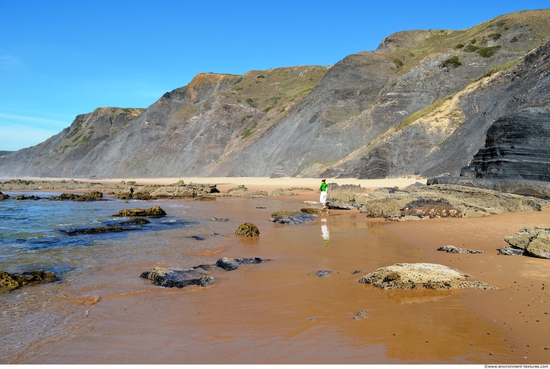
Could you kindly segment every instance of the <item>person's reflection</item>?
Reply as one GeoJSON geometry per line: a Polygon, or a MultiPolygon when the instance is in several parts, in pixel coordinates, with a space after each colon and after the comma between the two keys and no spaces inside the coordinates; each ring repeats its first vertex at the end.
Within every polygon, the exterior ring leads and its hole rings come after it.
{"type": "Polygon", "coordinates": [[[321,224],[322,237],[324,241],[324,243],[326,246],[329,242],[329,232],[327,224],[327,220],[326,217],[322,217],[321,220],[322,223],[321,224]]]}

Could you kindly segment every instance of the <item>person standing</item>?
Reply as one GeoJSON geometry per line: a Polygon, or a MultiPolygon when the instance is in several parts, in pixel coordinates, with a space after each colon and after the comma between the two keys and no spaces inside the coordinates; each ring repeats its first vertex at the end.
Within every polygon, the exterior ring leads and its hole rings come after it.
{"type": "Polygon", "coordinates": [[[326,203],[328,194],[327,192],[328,186],[325,179],[323,179],[321,184],[320,187],[320,201],[322,204],[324,210],[326,207],[326,203]]]}

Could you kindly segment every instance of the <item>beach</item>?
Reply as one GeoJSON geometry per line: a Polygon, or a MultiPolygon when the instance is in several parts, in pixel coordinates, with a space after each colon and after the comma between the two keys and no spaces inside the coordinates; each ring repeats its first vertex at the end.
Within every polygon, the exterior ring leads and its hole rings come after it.
{"type": "MultiPolygon", "coordinates": [[[[371,219],[356,210],[331,210],[329,214],[301,225],[281,225],[269,221],[270,213],[279,210],[297,210],[306,206],[304,202],[318,201],[320,180],[283,178],[185,178],[104,180],[106,184],[132,180],[139,184],[168,184],[177,182],[215,184],[222,193],[237,185],[245,185],[248,189],[270,191],[277,188],[303,188],[298,195],[273,198],[218,198],[214,201],[164,200],[166,205],[182,203],[191,206],[195,216],[228,218],[227,231],[245,221],[255,223],[261,232],[259,237],[245,238],[227,232],[208,248],[195,253],[188,260],[152,255],[151,261],[134,265],[122,262],[119,268],[101,269],[102,277],[115,283],[122,274],[138,287],[121,293],[79,293],[82,300],[79,328],[56,340],[34,345],[13,361],[19,364],[421,364],[550,364],[550,308],[549,303],[550,261],[531,257],[498,255],[497,249],[506,245],[504,239],[524,226],[550,227],[550,210],[507,213],[481,218],[454,218],[399,222],[371,219]],[[465,289],[445,290],[386,291],[357,282],[360,277],[378,268],[399,263],[421,263],[442,264],[459,270],[498,288],[494,290],[465,289]],[[233,271],[215,271],[218,283],[210,287],[161,288],[139,278],[140,273],[155,266],[185,269],[201,263],[210,263],[222,257],[241,258],[258,257],[269,261],[255,265],[244,265],[233,271]],[[480,251],[484,254],[449,254],[436,249],[446,244],[480,251]],[[318,271],[329,271],[327,275],[319,276],[318,271]]],[[[362,185],[366,192],[378,187],[403,187],[424,180],[420,178],[402,178],[382,180],[327,179],[327,183],[362,185]]],[[[182,238],[172,231],[167,240],[176,251],[182,238]]],[[[147,202],[133,202],[132,206],[147,207],[147,202]]]]}

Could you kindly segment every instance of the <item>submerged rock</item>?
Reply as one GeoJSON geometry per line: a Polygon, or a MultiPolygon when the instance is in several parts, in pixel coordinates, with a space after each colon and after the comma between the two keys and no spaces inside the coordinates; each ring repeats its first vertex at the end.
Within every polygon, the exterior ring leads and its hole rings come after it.
{"type": "Polygon", "coordinates": [[[416,263],[410,264],[404,263],[380,268],[360,278],[359,282],[369,284],[387,290],[404,290],[427,289],[442,290],[458,288],[497,289],[497,287],[489,285],[484,282],[478,281],[469,281],[470,276],[452,268],[437,264],[425,263],[416,263]]]}
{"type": "Polygon", "coordinates": [[[162,217],[166,216],[166,212],[159,206],[154,206],[147,209],[136,208],[132,209],[124,209],[113,215],[113,217],[144,217],[142,216],[149,217],[162,217]]]}
{"type": "Polygon", "coordinates": [[[0,290],[13,290],[23,286],[36,284],[41,283],[53,282],[58,280],[56,274],[37,270],[39,271],[30,271],[19,274],[11,274],[4,271],[0,270],[0,290]]]}
{"type": "Polygon", "coordinates": [[[277,211],[271,214],[270,221],[279,223],[293,225],[306,223],[304,222],[314,220],[317,218],[317,214],[311,213],[307,213],[300,211],[288,211],[282,210],[284,211],[277,211]]]}
{"type": "Polygon", "coordinates": [[[69,236],[73,236],[81,234],[93,234],[115,232],[122,232],[127,231],[138,230],[142,229],[141,225],[149,224],[151,222],[144,218],[136,218],[124,221],[99,227],[82,227],[78,228],[61,230],[61,231],[69,236]]]}

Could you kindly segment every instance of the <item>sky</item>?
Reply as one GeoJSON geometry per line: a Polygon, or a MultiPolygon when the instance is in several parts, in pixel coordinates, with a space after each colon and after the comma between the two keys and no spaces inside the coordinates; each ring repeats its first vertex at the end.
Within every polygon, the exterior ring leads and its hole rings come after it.
{"type": "Polygon", "coordinates": [[[91,112],[98,107],[147,108],[167,92],[187,85],[196,74],[205,72],[239,74],[254,70],[304,65],[332,65],[351,54],[366,50],[375,50],[384,38],[398,31],[439,29],[462,30],[510,12],[549,8],[548,0],[499,1],[487,0],[436,1],[308,0],[193,0],[75,0],[0,0],[0,150],[13,151],[36,145],[70,126],[77,115],[91,112]]]}

